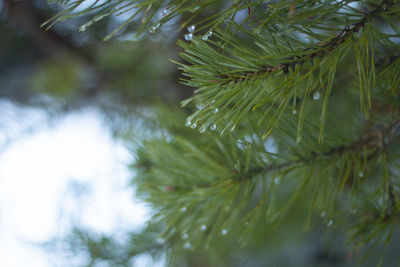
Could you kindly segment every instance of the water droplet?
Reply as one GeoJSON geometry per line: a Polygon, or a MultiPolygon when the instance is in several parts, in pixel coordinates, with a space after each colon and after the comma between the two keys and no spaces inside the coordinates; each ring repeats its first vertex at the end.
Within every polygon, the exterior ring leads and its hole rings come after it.
{"type": "Polygon", "coordinates": [[[210,37],[212,36],[213,32],[211,31],[207,33],[208,34],[203,35],[202,40],[207,41],[209,38],[210,37]]]}
{"type": "Polygon", "coordinates": [[[86,28],[86,25],[83,25],[79,27],[79,31],[81,31],[81,32],[86,30],[87,26],[86,28]]]}
{"type": "Polygon", "coordinates": [[[223,229],[221,232],[222,235],[226,235],[228,232],[228,230],[227,229],[223,229]]]}
{"type": "Polygon", "coordinates": [[[316,91],[313,95],[313,100],[317,101],[318,100],[319,100],[321,96],[320,92],[317,91],[317,93],[316,91]]]}
{"type": "Polygon", "coordinates": [[[212,124],[210,127],[211,132],[212,131],[216,130],[216,124],[212,124]]]}
{"type": "Polygon", "coordinates": [[[219,108],[215,108],[213,112],[215,114],[219,112],[219,108]]]}
{"type": "Polygon", "coordinates": [[[280,177],[276,177],[274,180],[274,182],[275,184],[279,184],[280,182],[280,177]]]}
{"type": "Polygon", "coordinates": [[[328,227],[331,227],[333,224],[334,223],[333,220],[330,220],[327,224],[328,227]]]}
{"type": "Polygon", "coordinates": [[[205,231],[207,228],[208,227],[204,224],[202,225],[201,226],[201,231],[205,231]]]}
{"type": "Polygon", "coordinates": [[[185,125],[186,127],[190,127],[191,125],[191,121],[187,120],[189,121],[186,121],[185,125]]]}
{"type": "Polygon", "coordinates": [[[190,25],[192,26],[187,27],[187,29],[189,33],[193,33],[195,31],[196,27],[195,25],[190,25]]]}
{"type": "Polygon", "coordinates": [[[204,133],[206,130],[206,128],[205,127],[201,127],[199,130],[200,133],[204,133]]]}
{"type": "Polygon", "coordinates": [[[168,8],[164,8],[166,9],[162,10],[161,15],[164,16],[168,14],[168,8]]]}
{"type": "Polygon", "coordinates": [[[191,41],[193,38],[193,34],[191,33],[184,35],[185,40],[187,41],[191,41]]]}
{"type": "Polygon", "coordinates": [[[298,113],[297,112],[294,108],[292,111],[292,115],[293,113],[294,115],[298,113]]]}
{"type": "Polygon", "coordinates": [[[197,126],[196,122],[195,124],[194,122],[191,126],[192,129],[195,129],[197,126]]]}
{"type": "Polygon", "coordinates": [[[184,245],[184,249],[190,249],[191,247],[191,243],[190,242],[186,242],[184,245]]]}
{"type": "Polygon", "coordinates": [[[187,233],[185,233],[182,235],[182,239],[185,239],[183,240],[188,239],[188,237],[189,237],[187,233]]]}
{"type": "Polygon", "coordinates": [[[157,24],[151,27],[149,31],[150,33],[154,33],[160,26],[162,24],[158,23],[157,24]]]}
{"type": "Polygon", "coordinates": [[[361,170],[358,174],[359,177],[364,177],[364,174],[361,170]]]}
{"type": "Polygon", "coordinates": [[[296,140],[297,143],[299,143],[303,140],[302,139],[301,137],[297,137],[296,140]]]}
{"type": "Polygon", "coordinates": [[[182,207],[180,211],[181,213],[182,211],[182,213],[187,211],[187,207],[182,207]]]}
{"type": "Polygon", "coordinates": [[[165,242],[166,241],[162,238],[157,238],[156,242],[161,245],[163,245],[165,242]]]}
{"type": "Polygon", "coordinates": [[[321,212],[321,216],[320,214],[321,218],[323,218],[328,214],[326,213],[328,212],[325,211],[321,212]]]}
{"type": "Polygon", "coordinates": [[[202,104],[199,104],[196,106],[198,110],[202,110],[204,108],[204,104],[200,103],[202,104]]]}

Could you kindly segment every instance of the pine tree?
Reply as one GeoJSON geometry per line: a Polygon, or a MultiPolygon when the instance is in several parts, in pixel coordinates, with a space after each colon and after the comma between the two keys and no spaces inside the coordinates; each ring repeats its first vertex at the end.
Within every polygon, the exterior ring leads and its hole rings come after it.
{"type": "Polygon", "coordinates": [[[143,250],[131,249],[123,256],[115,254],[115,264],[124,264],[122,258],[148,251],[167,251],[170,265],[177,266],[183,254],[189,266],[227,265],[226,253],[216,246],[234,247],[231,242],[254,248],[270,239],[275,240],[292,220],[301,220],[306,231],[324,224],[327,232],[337,228],[347,230],[348,255],[369,254],[371,249],[388,247],[393,236],[398,236],[400,209],[399,93],[400,87],[400,2],[395,0],[330,1],[312,0],[305,1],[197,0],[164,0],[96,1],[82,9],[77,9],[85,0],[73,1],[60,1],[64,10],[48,22],[49,27],[58,21],[89,13],[93,17],[79,29],[83,30],[107,16],[129,14],[128,19],[103,39],[108,40],[131,23],[139,39],[144,34],[155,34],[166,25],[181,21],[180,29],[184,34],[179,42],[182,61],[177,63],[182,71],[182,82],[195,89],[194,95],[182,102],[183,109],[159,108],[157,118],[151,117],[160,134],[146,139],[135,152],[138,158],[134,167],[138,173],[133,180],[141,197],[154,208],[155,213],[149,224],[143,250]],[[207,251],[220,255],[218,260],[207,251]]]}

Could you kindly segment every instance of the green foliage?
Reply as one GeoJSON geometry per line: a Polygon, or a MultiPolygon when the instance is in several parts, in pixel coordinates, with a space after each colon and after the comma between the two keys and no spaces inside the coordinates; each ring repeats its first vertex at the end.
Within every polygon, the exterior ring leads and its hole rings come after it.
{"type": "MultiPolygon", "coordinates": [[[[149,137],[136,151],[138,160],[134,168],[139,172],[133,180],[141,197],[153,207],[156,212],[151,222],[161,226],[160,234],[172,254],[182,253],[182,248],[195,251],[215,247],[222,238],[232,235],[243,245],[254,244],[262,227],[272,229],[282,224],[292,213],[303,219],[306,230],[322,221],[328,228],[342,227],[349,232],[349,244],[354,248],[388,245],[399,224],[400,205],[399,116],[400,62],[399,58],[400,16],[400,1],[383,0],[345,1],[142,1],[113,1],[97,2],[80,12],[74,10],[85,1],[60,1],[66,7],[52,22],[93,11],[96,15],[84,27],[89,26],[104,15],[116,14],[131,7],[142,21],[138,34],[151,25],[157,28],[174,16],[191,14],[182,24],[182,28],[196,20],[196,29],[183,41],[178,41],[184,62],[176,62],[183,72],[182,83],[195,88],[195,94],[181,103],[189,109],[198,107],[185,121],[183,113],[163,109],[157,112],[156,127],[160,128],[161,137],[149,137]],[[155,14],[166,7],[169,12],[165,17],[158,18],[155,14]],[[209,8],[214,5],[223,7],[213,10],[209,8]],[[295,210],[305,211],[299,215],[295,210]]],[[[133,16],[123,23],[121,27],[133,20],[133,16]]]]}

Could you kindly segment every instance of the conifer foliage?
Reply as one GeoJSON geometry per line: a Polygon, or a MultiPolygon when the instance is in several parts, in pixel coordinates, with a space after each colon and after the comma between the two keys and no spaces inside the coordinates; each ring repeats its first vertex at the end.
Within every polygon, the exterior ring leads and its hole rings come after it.
{"type": "Polygon", "coordinates": [[[182,71],[182,83],[195,88],[195,94],[181,103],[191,114],[185,119],[182,111],[161,110],[156,124],[163,132],[161,137],[147,139],[137,150],[137,174],[134,181],[142,198],[153,206],[155,214],[150,223],[160,225],[160,237],[164,242],[162,246],[174,251],[212,248],[215,241],[227,235],[245,245],[257,238],[260,229],[277,227],[300,209],[306,231],[322,220],[327,228],[343,227],[347,230],[350,249],[356,249],[389,243],[399,226],[400,208],[400,98],[400,2],[395,0],[329,1],[311,0],[302,1],[220,0],[166,0],[94,1],[84,9],[77,9],[84,1],[60,1],[64,11],[49,21],[49,25],[63,19],[88,13],[94,17],[80,28],[84,29],[106,16],[126,13],[131,15],[118,28],[104,39],[108,39],[130,23],[136,25],[138,36],[146,32],[154,34],[174,18],[181,18],[180,30],[186,32],[182,40],[178,40],[183,61],[176,62],[182,71]]]}

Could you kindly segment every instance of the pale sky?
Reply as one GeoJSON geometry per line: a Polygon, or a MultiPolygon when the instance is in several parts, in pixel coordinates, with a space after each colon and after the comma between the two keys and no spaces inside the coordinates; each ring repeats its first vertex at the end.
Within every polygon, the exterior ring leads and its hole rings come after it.
{"type": "MultiPolygon", "coordinates": [[[[105,124],[95,110],[86,110],[68,115],[49,126],[40,128],[18,138],[5,147],[0,153],[0,266],[12,267],[33,266],[41,267],[54,266],[55,260],[32,244],[36,242],[43,242],[66,233],[72,220],[76,223],[102,233],[111,233],[115,231],[140,229],[148,218],[149,211],[144,204],[134,199],[133,189],[126,186],[132,174],[126,169],[133,157],[123,143],[113,140],[105,124]]],[[[0,109],[3,113],[8,112],[7,117],[11,131],[1,130],[0,140],[4,140],[6,135],[18,135],[22,128],[17,125],[29,120],[29,116],[36,116],[30,121],[44,116],[37,111],[12,110],[18,108],[8,105],[8,110],[0,109]]],[[[136,266],[146,266],[150,261],[143,255],[141,263],[137,262],[136,266]]]]}

